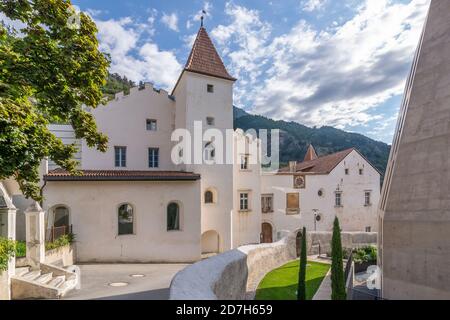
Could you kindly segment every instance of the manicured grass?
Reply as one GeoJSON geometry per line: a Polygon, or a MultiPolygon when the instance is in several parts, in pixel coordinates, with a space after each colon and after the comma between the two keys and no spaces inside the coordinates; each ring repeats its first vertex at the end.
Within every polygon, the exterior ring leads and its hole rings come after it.
{"type": "MultiPolygon", "coordinates": [[[[258,286],[255,299],[258,300],[297,300],[298,272],[299,274],[299,260],[295,260],[285,265],[268,273],[258,286]]],[[[306,299],[311,300],[321,284],[331,265],[314,262],[308,262],[306,273],[306,299]]]]}

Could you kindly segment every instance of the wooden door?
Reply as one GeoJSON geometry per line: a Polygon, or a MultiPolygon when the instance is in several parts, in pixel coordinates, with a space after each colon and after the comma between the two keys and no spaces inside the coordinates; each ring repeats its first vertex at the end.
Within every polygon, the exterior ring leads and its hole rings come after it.
{"type": "Polygon", "coordinates": [[[272,231],[272,226],[268,223],[263,223],[262,226],[262,237],[261,242],[264,243],[271,243],[273,242],[272,235],[273,229],[272,231]]]}

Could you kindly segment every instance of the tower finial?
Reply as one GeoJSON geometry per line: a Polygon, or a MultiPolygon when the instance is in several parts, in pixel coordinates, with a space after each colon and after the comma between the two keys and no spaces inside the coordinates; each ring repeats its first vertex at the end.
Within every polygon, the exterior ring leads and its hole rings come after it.
{"type": "Polygon", "coordinates": [[[206,12],[203,8],[201,18],[201,27],[205,26],[204,25],[204,15],[206,15],[206,12]]]}

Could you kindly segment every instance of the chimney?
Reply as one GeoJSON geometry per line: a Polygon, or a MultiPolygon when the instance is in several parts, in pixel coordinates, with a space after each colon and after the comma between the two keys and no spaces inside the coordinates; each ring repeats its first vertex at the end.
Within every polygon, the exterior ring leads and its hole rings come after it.
{"type": "Polygon", "coordinates": [[[289,166],[290,172],[296,172],[296,166],[297,162],[295,161],[289,161],[289,166]]]}

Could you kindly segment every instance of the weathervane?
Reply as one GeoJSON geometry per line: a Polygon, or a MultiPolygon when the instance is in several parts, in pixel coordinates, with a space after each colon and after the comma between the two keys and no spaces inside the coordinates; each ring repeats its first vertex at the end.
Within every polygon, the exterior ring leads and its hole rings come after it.
{"type": "Polygon", "coordinates": [[[203,8],[201,18],[201,27],[203,27],[204,23],[204,15],[206,15],[206,12],[203,8]]]}

